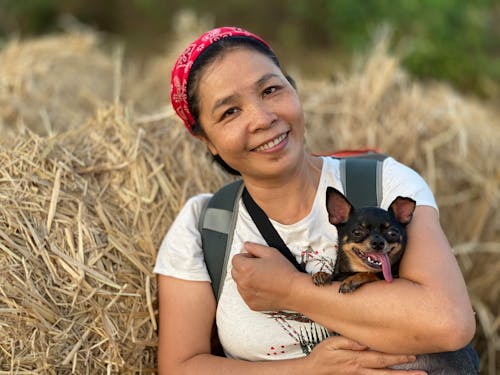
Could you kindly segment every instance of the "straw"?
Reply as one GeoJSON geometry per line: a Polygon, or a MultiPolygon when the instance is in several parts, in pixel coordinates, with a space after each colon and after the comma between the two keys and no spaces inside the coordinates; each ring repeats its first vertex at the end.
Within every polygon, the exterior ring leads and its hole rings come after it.
{"type": "MultiPolygon", "coordinates": [[[[95,34],[70,33],[23,41],[11,40],[0,53],[0,182],[0,374],[111,373],[155,373],[156,360],[158,305],[156,279],[152,272],[159,244],[180,209],[191,195],[216,189],[232,179],[214,166],[201,144],[188,134],[167,104],[168,92],[167,72],[178,52],[177,45],[166,53],[141,64],[127,58],[122,45],[106,54],[95,34]]],[[[496,109],[440,83],[424,83],[411,79],[401,68],[397,57],[387,53],[386,45],[382,41],[351,71],[337,73],[337,79],[312,80],[296,76],[306,115],[308,147],[318,154],[346,148],[375,147],[418,170],[432,187],[439,205],[441,222],[464,274],[479,324],[474,343],[480,354],[483,371],[491,375],[499,370],[500,292],[498,277],[500,270],[499,244],[500,116],[496,109]]]]}

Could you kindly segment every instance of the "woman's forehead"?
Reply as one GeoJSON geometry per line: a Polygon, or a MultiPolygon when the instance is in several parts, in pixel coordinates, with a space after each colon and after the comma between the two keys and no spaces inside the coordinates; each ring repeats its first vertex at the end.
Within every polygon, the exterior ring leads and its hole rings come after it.
{"type": "Polygon", "coordinates": [[[275,76],[284,77],[279,67],[267,56],[257,51],[246,49],[236,49],[227,52],[215,60],[208,66],[200,77],[198,90],[201,95],[208,93],[212,96],[245,88],[256,85],[266,77],[275,76]]]}

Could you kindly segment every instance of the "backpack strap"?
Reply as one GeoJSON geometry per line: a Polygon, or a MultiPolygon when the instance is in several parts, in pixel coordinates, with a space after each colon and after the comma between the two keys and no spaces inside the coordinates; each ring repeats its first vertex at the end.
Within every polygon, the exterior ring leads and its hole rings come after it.
{"type": "Polygon", "coordinates": [[[382,199],[382,180],[383,162],[387,157],[386,155],[372,152],[340,158],[340,175],[345,195],[354,207],[380,206],[382,199]]]}
{"type": "Polygon", "coordinates": [[[199,229],[201,234],[203,254],[212,283],[212,288],[217,301],[220,296],[227,268],[227,264],[235,226],[238,209],[239,199],[242,193],[244,185],[242,180],[238,180],[224,186],[215,193],[204,208],[200,216],[199,229]]]}

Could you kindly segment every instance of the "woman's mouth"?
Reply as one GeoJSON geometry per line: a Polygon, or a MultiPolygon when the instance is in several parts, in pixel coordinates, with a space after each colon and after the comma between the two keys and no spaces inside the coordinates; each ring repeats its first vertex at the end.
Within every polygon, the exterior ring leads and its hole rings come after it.
{"type": "Polygon", "coordinates": [[[279,135],[279,136],[268,142],[254,149],[254,151],[264,151],[269,150],[281,143],[288,136],[288,132],[286,132],[279,135]]]}

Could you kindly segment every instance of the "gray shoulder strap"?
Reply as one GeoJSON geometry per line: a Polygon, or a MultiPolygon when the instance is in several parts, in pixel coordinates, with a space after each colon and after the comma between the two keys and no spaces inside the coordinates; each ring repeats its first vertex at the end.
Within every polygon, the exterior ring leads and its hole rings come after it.
{"type": "Polygon", "coordinates": [[[212,288],[217,301],[220,296],[227,268],[227,264],[235,226],[238,209],[239,200],[244,186],[242,180],[238,180],[226,185],[214,194],[202,212],[199,225],[202,241],[202,246],[205,260],[212,283],[212,288]]]}
{"type": "Polygon", "coordinates": [[[340,173],[345,195],[354,207],[380,206],[382,199],[382,181],[383,161],[387,156],[382,154],[374,153],[371,153],[358,156],[340,159],[340,173]]]}

